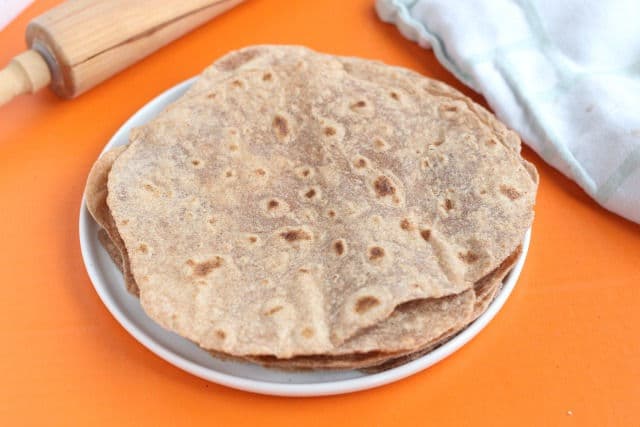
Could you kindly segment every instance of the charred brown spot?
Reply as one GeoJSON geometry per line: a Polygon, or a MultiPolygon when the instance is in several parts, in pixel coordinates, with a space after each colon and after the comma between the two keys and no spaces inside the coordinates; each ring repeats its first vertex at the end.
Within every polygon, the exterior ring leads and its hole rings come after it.
{"type": "Polygon", "coordinates": [[[261,176],[262,176],[266,175],[266,171],[264,169],[260,168],[259,168],[254,171],[256,175],[261,176]]]}
{"type": "Polygon", "coordinates": [[[453,209],[454,208],[454,204],[452,200],[450,199],[445,199],[444,205],[445,209],[445,210],[449,211],[453,209]]]}
{"type": "Polygon", "coordinates": [[[355,312],[359,314],[363,314],[380,304],[380,301],[376,298],[372,296],[367,296],[359,298],[356,303],[355,308],[355,312]]]}
{"type": "Polygon", "coordinates": [[[390,94],[389,94],[391,98],[395,100],[399,100],[400,98],[399,94],[396,92],[390,92],[390,94]]]}
{"type": "Polygon", "coordinates": [[[311,240],[311,235],[305,231],[300,229],[296,230],[291,230],[284,232],[280,233],[281,237],[288,242],[293,242],[301,240],[311,240]]]}
{"type": "Polygon", "coordinates": [[[427,229],[424,229],[420,231],[421,238],[422,237],[425,241],[429,241],[429,240],[431,236],[431,230],[427,229]]]}
{"type": "Polygon", "coordinates": [[[279,202],[276,200],[270,200],[268,203],[268,209],[272,210],[277,208],[279,206],[279,202]]]}
{"type": "Polygon", "coordinates": [[[442,111],[450,113],[459,111],[458,110],[458,107],[454,105],[446,104],[440,107],[442,111]]]}
{"type": "Polygon", "coordinates": [[[489,139],[487,140],[486,141],[486,145],[491,146],[497,145],[497,142],[493,139],[489,139]]]}
{"type": "Polygon", "coordinates": [[[500,192],[506,196],[511,200],[515,200],[522,196],[520,192],[518,192],[515,188],[508,186],[504,185],[500,185],[500,192]]]}
{"type": "Polygon", "coordinates": [[[366,107],[366,102],[361,100],[351,105],[350,107],[352,110],[360,108],[362,108],[366,107]]]}
{"type": "Polygon", "coordinates": [[[373,143],[375,149],[378,150],[384,150],[387,146],[387,145],[383,140],[379,139],[375,139],[373,143]]]}
{"type": "Polygon", "coordinates": [[[404,230],[410,230],[413,228],[411,223],[408,219],[404,218],[400,223],[400,227],[404,230]]]}
{"type": "Polygon", "coordinates": [[[192,165],[196,166],[200,165],[201,162],[198,160],[193,160],[191,161],[192,165]]]}
{"type": "Polygon", "coordinates": [[[313,198],[316,194],[316,191],[314,189],[310,189],[305,193],[305,197],[309,198],[313,198]]]}
{"type": "Polygon", "coordinates": [[[437,140],[433,142],[432,145],[437,146],[441,146],[444,142],[444,140],[437,140]]]}
{"type": "Polygon", "coordinates": [[[250,243],[256,243],[257,241],[257,237],[253,236],[250,236],[248,239],[250,243]]]}
{"type": "Polygon", "coordinates": [[[304,177],[308,177],[310,173],[310,170],[309,169],[305,169],[301,172],[304,177]]]}
{"type": "Polygon", "coordinates": [[[127,225],[129,222],[129,220],[125,219],[121,221],[122,226],[123,225],[127,225]]]}
{"type": "Polygon", "coordinates": [[[228,178],[233,176],[233,172],[231,171],[226,171],[225,176],[228,177],[228,178]]]}
{"type": "Polygon", "coordinates": [[[143,243],[144,244],[140,244],[138,247],[139,252],[146,254],[148,251],[148,247],[147,245],[143,243]]]}
{"type": "Polygon", "coordinates": [[[268,81],[272,80],[272,74],[270,73],[264,73],[262,77],[263,82],[264,81],[268,81]]]}
{"type": "Polygon", "coordinates": [[[218,339],[224,340],[226,338],[226,334],[223,330],[218,329],[215,333],[218,339]]]}
{"type": "Polygon", "coordinates": [[[248,49],[242,51],[238,53],[233,55],[229,58],[222,61],[216,64],[217,68],[224,71],[229,71],[233,70],[250,61],[257,56],[261,54],[260,50],[256,48],[250,50],[248,49]]]}
{"type": "Polygon", "coordinates": [[[307,327],[303,329],[301,333],[303,337],[308,338],[309,338],[313,337],[314,333],[314,331],[312,328],[308,327],[307,327]]]}
{"type": "Polygon", "coordinates": [[[358,158],[354,163],[355,167],[358,168],[364,168],[367,166],[367,162],[366,159],[362,158],[358,158]]]}
{"type": "Polygon", "coordinates": [[[309,273],[310,271],[309,269],[305,268],[300,268],[299,267],[298,272],[305,274],[309,273]]]}
{"type": "Polygon", "coordinates": [[[380,197],[386,197],[384,196],[392,195],[396,193],[396,188],[392,184],[391,180],[385,176],[379,176],[374,182],[374,187],[376,194],[380,197]]]}
{"type": "Polygon", "coordinates": [[[345,250],[345,246],[343,241],[342,240],[338,240],[333,243],[333,248],[336,254],[340,256],[344,254],[345,250]]]}
{"type": "Polygon", "coordinates": [[[458,255],[461,260],[468,264],[476,262],[479,258],[479,257],[476,253],[469,251],[465,252],[467,253],[459,253],[458,255]]]}
{"type": "Polygon", "coordinates": [[[232,83],[233,86],[236,87],[243,87],[243,85],[242,81],[238,80],[234,80],[232,83]]]}
{"type": "Polygon", "coordinates": [[[331,210],[330,209],[327,213],[329,217],[334,218],[336,215],[335,211],[331,210]]]}
{"type": "Polygon", "coordinates": [[[207,98],[212,99],[216,97],[218,95],[215,93],[209,93],[207,96],[207,98]]]}
{"type": "Polygon", "coordinates": [[[276,306],[263,313],[267,316],[270,316],[282,310],[283,308],[283,306],[276,306]]]}
{"type": "Polygon", "coordinates": [[[208,223],[213,225],[214,224],[216,223],[216,219],[214,217],[210,217],[207,221],[208,221],[208,223]]]}
{"type": "Polygon", "coordinates": [[[223,259],[217,255],[215,258],[200,263],[196,262],[191,259],[187,260],[186,264],[192,267],[195,276],[205,276],[215,269],[221,267],[223,263],[223,259]]]}
{"type": "Polygon", "coordinates": [[[229,150],[232,151],[236,151],[240,148],[239,147],[237,144],[233,143],[229,145],[229,150]]]}
{"type": "Polygon", "coordinates": [[[428,169],[430,166],[430,164],[428,160],[427,159],[423,159],[422,162],[422,168],[424,169],[428,169]]]}
{"type": "Polygon", "coordinates": [[[369,249],[369,260],[377,260],[382,258],[385,254],[385,252],[383,248],[378,246],[374,246],[369,249]]]}
{"type": "Polygon", "coordinates": [[[276,115],[273,120],[272,124],[278,136],[282,138],[286,137],[288,135],[289,131],[287,120],[283,117],[279,115],[276,115]]]}
{"type": "Polygon", "coordinates": [[[143,187],[146,191],[153,192],[157,191],[156,190],[154,186],[150,184],[144,184],[143,187]]]}
{"type": "Polygon", "coordinates": [[[325,127],[324,132],[325,135],[328,136],[332,136],[336,134],[336,129],[332,127],[325,127]]]}

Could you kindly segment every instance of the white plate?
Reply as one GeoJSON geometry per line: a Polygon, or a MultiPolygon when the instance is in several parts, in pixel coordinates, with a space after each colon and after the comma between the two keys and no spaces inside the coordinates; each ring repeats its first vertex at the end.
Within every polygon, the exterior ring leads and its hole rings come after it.
{"type": "MultiPolygon", "coordinates": [[[[79,220],[81,251],[87,271],[100,298],[119,323],[142,344],[154,353],[170,363],[190,373],[207,380],[237,389],[265,394],[289,396],[313,396],[339,394],[372,388],[399,380],[427,368],[455,352],[479,333],[499,311],[509,296],[520,274],[528,249],[530,238],[530,229],[526,234],[521,255],[510,274],[506,278],[500,292],[484,314],[454,338],[425,356],[403,365],[380,373],[368,374],[353,370],[339,371],[286,372],[264,368],[255,364],[219,360],[187,340],[162,328],[146,316],[137,299],[126,291],[122,276],[98,241],[97,236],[98,227],[88,212],[83,198],[79,220]]],[[[166,106],[181,96],[195,80],[191,79],[168,90],[151,101],[130,118],[116,133],[106,146],[103,152],[127,143],[130,128],[146,123],[160,112],[166,106]]]]}

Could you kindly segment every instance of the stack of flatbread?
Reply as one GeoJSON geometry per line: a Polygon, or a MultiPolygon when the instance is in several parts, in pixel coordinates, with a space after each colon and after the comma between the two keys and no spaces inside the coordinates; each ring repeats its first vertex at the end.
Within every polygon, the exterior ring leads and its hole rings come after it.
{"type": "Polygon", "coordinates": [[[98,237],[123,272],[128,290],[139,297],[144,311],[160,325],[191,340],[217,357],[240,359],[285,369],[385,368],[426,353],[455,335],[486,310],[517,258],[526,231],[531,225],[538,179],[535,168],[520,156],[520,139],[483,108],[449,86],[410,71],[367,60],[326,55],[298,46],[254,46],[230,53],[208,67],[186,94],[147,124],[131,132],[129,144],[106,153],[94,164],[86,188],[87,208],[102,228],[98,237]]]}

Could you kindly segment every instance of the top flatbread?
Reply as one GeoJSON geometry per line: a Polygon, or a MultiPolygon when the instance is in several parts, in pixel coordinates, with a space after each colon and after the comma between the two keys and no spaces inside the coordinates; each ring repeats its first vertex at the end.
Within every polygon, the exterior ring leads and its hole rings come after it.
{"type": "Polygon", "coordinates": [[[239,355],[270,354],[281,357],[332,352],[360,330],[388,317],[397,305],[411,300],[459,294],[502,261],[519,243],[531,220],[536,176],[518,154],[518,139],[463,97],[447,92],[447,88],[409,72],[366,61],[311,54],[305,59],[272,67],[272,71],[247,70],[209,84],[206,93],[180,101],[135,134],[131,146],[116,161],[110,176],[108,201],[131,260],[133,274],[140,288],[143,307],[155,320],[210,349],[239,355]]]}

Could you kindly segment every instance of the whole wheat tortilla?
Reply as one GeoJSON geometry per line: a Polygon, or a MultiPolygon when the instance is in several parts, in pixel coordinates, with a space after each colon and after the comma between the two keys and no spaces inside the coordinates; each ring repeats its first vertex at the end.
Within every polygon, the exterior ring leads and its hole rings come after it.
{"type": "Polygon", "coordinates": [[[462,292],[481,274],[503,259],[519,241],[530,221],[536,180],[511,144],[464,102],[428,92],[436,86],[407,72],[399,72],[393,89],[376,83],[377,74],[362,78],[366,69],[323,58],[319,63],[299,62],[297,70],[248,71],[211,86],[217,90],[180,102],[147,127],[115,163],[109,179],[109,203],[130,255],[133,273],[141,290],[142,304],[155,319],[210,349],[235,354],[272,354],[282,357],[330,352],[361,329],[385,319],[399,303],[421,298],[435,298],[462,292]],[[207,193],[181,197],[186,185],[191,192],[195,180],[207,193]],[[278,289],[261,283],[260,274],[280,278],[278,289]],[[312,227],[320,222],[335,225],[326,236],[312,227]],[[315,262],[319,253],[334,254],[340,264],[323,254],[325,264],[315,262]],[[251,205],[250,213],[263,213],[245,218],[238,208],[251,205]],[[420,113],[401,127],[394,126],[410,113],[420,113]],[[262,318],[275,308],[279,318],[262,318]],[[371,125],[371,113],[385,119],[371,125]],[[488,172],[496,168],[507,171],[496,176],[488,172]],[[350,237],[347,243],[339,241],[338,233],[350,237]],[[131,211],[133,200],[144,203],[131,211]],[[489,217],[489,212],[498,214],[499,222],[489,217]],[[242,128],[251,117],[252,128],[242,128]],[[272,257],[272,248],[282,248],[272,257]],[[339,269],[339,280],[331,281],[339,269]],[[351,298],[338,299],[345,292],[351,298]]]}

